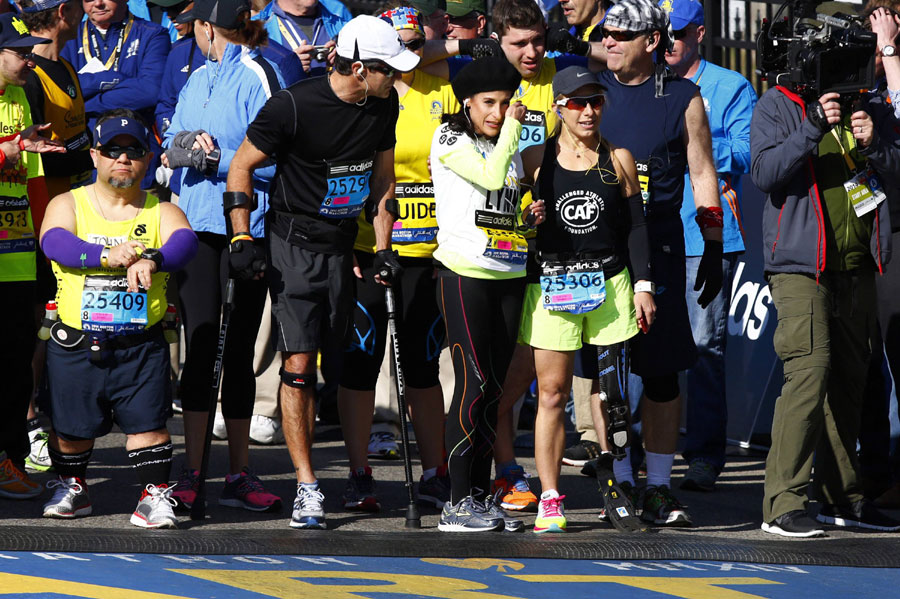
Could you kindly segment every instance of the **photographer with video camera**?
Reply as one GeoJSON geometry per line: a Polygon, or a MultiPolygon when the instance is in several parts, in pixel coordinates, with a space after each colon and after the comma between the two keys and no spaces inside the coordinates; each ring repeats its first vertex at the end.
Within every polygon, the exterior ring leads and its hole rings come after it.
{"type": "Polygon", "coordinates": [[[877,94],[858,90],[873,88],[875,36],[852,19],[814,14],[809,4],[796,3],[795,12],[804,18],[762,30],[760,66],[776,84],[759,101],[751,123],[751,174],[756,185],[768,195],[763,213],[764,265],[778,319],[773,345],[784,366],[784,385],[775,407],[771,446],[766,467],[762,530],[786,537],[821,536],[825,531],[807,516],[807,492],[815,456],[815,470],[821,507],[818,522],[886,531],[900,530],[900,523],[874,509],[863,497],[858,480],[856,445],[867,370],[876,326],[875,271],[881,272],[891,253],[890,216],[882,185],[896,185],[900,156],[892,108],[877,94]],[[823,24],[817,28],[807,21],[811,17],[823,24]]]}

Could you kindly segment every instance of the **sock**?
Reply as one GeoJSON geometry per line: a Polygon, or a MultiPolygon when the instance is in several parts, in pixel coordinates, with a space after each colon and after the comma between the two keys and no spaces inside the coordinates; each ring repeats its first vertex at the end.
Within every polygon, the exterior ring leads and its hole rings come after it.
{"type": "Polygon", "coordinates": [[[168,485],[173,453],[173,445],[170,441],[160,444],[128,451],[128,456],[143,488],[151,484],[157,486],[168,485]]]}
{"type": "Polygon", "coordinates": [[[298,483],[298,487],[301,487],[308,491],[317,491],[319,488],[318,482],[317,480],[311,483],[298,483]]]}
{"type": "Polygon", "coordinates": [[[555,489],[549,489],[542,492],[540,499],[545,500],[559,497],[559,492],[555,489]]]}
{"type": "Polygon", "coordinates": [[[435,467],[423,471],[423,473],[422,477],[424,481],[427,481],[437,475],[437,470],[439,470],[435,467]]]}
{"type": "Polygon", "coordinates": [[[85,481],[87,467],[92,453],[92,449],[76,454],[64,454],[48,446],[49,456],[57,474],[62,478],[67,478],[74,477],[85,481]]]}
{"type": "Polygon", "coordinates": [[[660,454],[646,451],[647,474],[647,486],[670,486],[670,482],[671,472],[674,460],[674,454],[660,454]]]}
{"type": "Polygon", "coordinates": [[[27,431],[30,433],[35,431],[41,429],[39,418],[35,417],[35,418],[27,420],[27,431]]]}
{"type": "Polygon", "coordinates": [[[635,484],[633,470],[631,464],[631,451],[629,446],[625,450],[625,455],[624,459],[613,460],[613,469],[616,482],[620,484],[624,482],[629,482],[633,487],[635,484]]]}
{"type": "Polygon", "coordinates": [[[495,465],[496,473],[496,478],[504,478],[510,470],[517,467],[518,465],[515,459],[502,463],[498,463],[495,465]]]}

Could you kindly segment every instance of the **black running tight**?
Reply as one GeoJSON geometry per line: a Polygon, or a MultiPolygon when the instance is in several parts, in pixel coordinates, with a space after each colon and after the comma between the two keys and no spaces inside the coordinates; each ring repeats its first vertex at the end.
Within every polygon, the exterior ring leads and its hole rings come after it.
{"type": "Polygon", "coordinates": [[[455,504],[470,494],[481,500],[490,490],[498,402],[517,337],[525,283],[523,278],[500,280],[475,279],[444,272],[437,281],[437,301],[444,318],[455,378],[454,395],[446,423],[445,438],[451,487],[451,502],[455,504]]]}
{"type": "MultiPolygon", "coordinates": [[[[198,232],[199,246],[197,256],[182,270],[177,273],[180,307],[186,342],[186,357],[181,379],[180,393],[183,410],[207,412],[212,383],[213,369],[219,333],[222,296],[228,276],[228,256],[226,236],[205,232],[198,232]]],[[[223,417],[248,420],[252,416],[255,397],[255,376],[253,370],[254,347],[265,303],[267,289],[265,280],[251,281],[236,280],[234,298],[223,361],[223,376],[221,396],[223,417]]]]}

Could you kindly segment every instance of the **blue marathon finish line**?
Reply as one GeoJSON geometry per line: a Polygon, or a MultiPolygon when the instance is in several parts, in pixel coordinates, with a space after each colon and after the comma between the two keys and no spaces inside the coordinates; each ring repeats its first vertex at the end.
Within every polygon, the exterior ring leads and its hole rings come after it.
{"type": "Polygon", "coordinates": [[[454,599],[485,599],[597,597],[639,599],[674,597],[689,599],[793,599],[810,596],[819,599],[890,597],[900,582],[899,569],[785,565],[703,561],[650,561],[466,558],[392,558],[277,555],[180,555],[40,552],[0,552],[0,597],[127,599],[168,599],[247,598],[258,597],[336,599],[423,597],[454,599]]]}

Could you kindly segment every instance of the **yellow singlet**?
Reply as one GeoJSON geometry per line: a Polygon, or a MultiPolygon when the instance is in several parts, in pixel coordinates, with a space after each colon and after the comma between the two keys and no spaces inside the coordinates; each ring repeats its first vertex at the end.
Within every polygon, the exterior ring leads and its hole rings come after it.
{"type": "MultiPolygon", "coordinates": [[[[400,207],[400,218],[395,222],[392,237],[392,246],[401,256],[430,258],[436,246],[437,225],[432,181],[427,162],[435,130],[440,126],[443,114],[451,114],[459,111],[459,105],[447,80],[416,70],[411,87],[400,100],[400,110],[396,127],[395,170],[397,197],[400,207]]],[[[372,253],[376,250],[373,226],[361,215],[355,249],[372,253]]]]}
{"type": "MultiPolygon", "coordinates": [[[[108,332],[115,334],[141,331],[159,322],[164,316],[167,308],[166,295],[168,273],[160,272],[153,274],[151,288],[127,293],[126,268],[70,268],[52,261],[52,267],[57,279],[58,288],[57,293],[58,317],[64,324],[77,329],[108,332]]],[[[77,236],[85,241],[111,246],[130,240],[138,240],[148,248],[158,248],[162,245],[159,200],[147,192],[144,207],[133,219],[122,221],[108,221],[96,212],[88,195],[87,187],[72,189],[75,206],[77,236]]]]}

